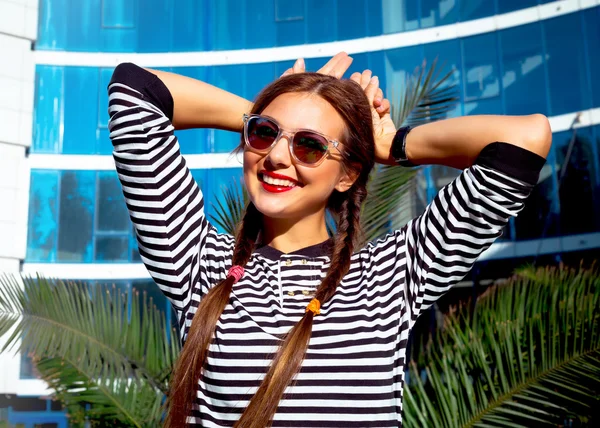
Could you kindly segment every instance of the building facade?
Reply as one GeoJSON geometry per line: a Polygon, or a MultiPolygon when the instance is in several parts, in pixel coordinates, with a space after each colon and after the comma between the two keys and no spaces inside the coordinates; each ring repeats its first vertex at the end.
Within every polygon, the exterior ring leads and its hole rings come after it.
{"type": "MultiPolygon", "coordinates": [[[[250,99],[300,57],[305,57],[308,69],[315,70],[332,55],[344,49],[355,58],[349,73],[369,68],[379,77],[384,90],[391,98],[418,65],[438,59],[459,89],[460,103],[447,117],[478,114],[546,114],[553,129],[553,146],[538,185],[522,215],[510,223],[503,237],[482,256],[482,261],[517,259],[599,249],[600,239],[600,0],[271,0],[38,0],[16,0],[0,0],[0,50],[8,49],[10,60],[0,54],[0,83],[3,95],[0,99],[0,161],[2,201],[15,201],[0,217],[0,268],[61,278],[114,283],[126,290],[145,289],[169,310],[141,263],[113,163],[107,125],[107,85],[115,65],[128,61],[197,78],[250,99]],[[25,26],[18,28],[3,10],[26,10],[25,26]]],[[[223,185],[241,180],[241,165],[228,153],[239,144],[239,135],[223,131],[194,130],[179,132],[182,153],[206,197],[207,214],[211,216],[223,185]]],[[[0,393],[31,397],[45,393],[44,385],[35,378],[26,359],[13,358],[4,362],[15,369],[0,375],[0,393]]],[[[423,168],[415,197],[425,203],[457,172],[444,168],[423,168]]]]}

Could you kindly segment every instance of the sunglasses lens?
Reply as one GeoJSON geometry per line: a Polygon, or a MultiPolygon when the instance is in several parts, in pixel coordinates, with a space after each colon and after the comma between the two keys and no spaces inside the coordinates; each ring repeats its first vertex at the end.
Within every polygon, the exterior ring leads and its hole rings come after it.
{"type": "Polygon", "coordinates": [[[294,154],[299,161],[308,164],[313,164],[319,162],[327,152],[328,144],[327,140],[322,136],[309,132],[301,131],[296,133],[293,140],[293,148],[294,154]]]}
{"type": "Polygon", "coordinates": [[[248,143],[254,150],[265,150],[269,149],[277,137],[279,130],[278,125],[268,119],[259,117],[251,117],[247,123],[247,137],[248,143]]]}

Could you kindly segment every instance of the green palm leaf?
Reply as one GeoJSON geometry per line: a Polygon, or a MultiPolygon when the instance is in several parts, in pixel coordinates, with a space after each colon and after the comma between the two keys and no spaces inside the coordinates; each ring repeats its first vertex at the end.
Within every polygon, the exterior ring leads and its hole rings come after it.
{"type": "Polygon", "coordinates": [[[218,198],[216,205],[212,204],[215,214],[209,216],[212,222],[230,235],[235,236],[237,227],[241,220],[248,201],[248,196],[247,191],[243,183],[232,182],[222,187],[222,198],[218,198]]]}
{"type": "Polygon", "coordinates": [[[600,403],[600,276],[597,270],[582,271],[549,268],[523,271],[506,284],[492,287],[478,300],[472,315],[467,305],[446,318],[446,325],[438,340],[439,345],[425,352],[420,362],[412,364],[410,377],[405,390],[404,419],[406,426],[423,426],[423,420],[431,427],[464,427],[479,426],[496,427],[519,426],[556,426],[570,419],[579,419],[580,424],[591,425],[591,419],[600,403]]]}
{"type": "Polygon", "coordinates": [[[136,410],[142,401],[150,405],[151,414],[168,390],[168,378],[179,351],[179,343],[175,331],[171,332],[164,315],[143,295],[134,290],[131,299],[115,287],[97,286],[37,278],[2,276],[0,280],[0,335],[6,334],[7,340],[0,351],[17,350],[33,355],[44,378],[69,402],[83,401],[100,406],[94,412],[103,407],[110,408],[110,417],[122,421],[145,421],[150,413],[143,414],[136,410]]]}
{"type": "Polygon", "coordinates": [[[94,366],[89,365],[90,360],[85,355],[74,362],[66,358],[44,358],[37,361],[36,366],[49,387],[54,390],[57,398],[69,409],[69,413],[78,414],[70,420],[72,425],[82,422],[85,417],[103,426],[118,424],[136,427],[159,426],[162,416],[162,405],[163,395],[149,383],[141,382],[132,382],[126,379],[108,376],[98,377],[94,366]]]}

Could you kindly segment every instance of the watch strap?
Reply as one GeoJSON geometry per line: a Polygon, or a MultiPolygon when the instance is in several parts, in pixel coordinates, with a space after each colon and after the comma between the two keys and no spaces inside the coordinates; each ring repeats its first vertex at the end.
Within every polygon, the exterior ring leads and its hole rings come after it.
{"type": "Polygon", "coordinates": [[[391,150],[391,154],[397,165],[408,167],[412,167],[416,166],[407,158],[406,151],[406,138],[408,134],[412,128],[409,126],[405,126],[398,129],[393,140],[391,150]]]}

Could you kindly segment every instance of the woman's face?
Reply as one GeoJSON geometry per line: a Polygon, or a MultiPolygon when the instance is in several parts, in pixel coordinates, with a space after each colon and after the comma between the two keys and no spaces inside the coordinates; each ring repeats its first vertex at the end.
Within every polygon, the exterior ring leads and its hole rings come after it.
{"type": "MultiPolygon", "coordinates": [[[[290,154],[288,136],[282,136],[268,154],[258,154],[244,147],[244,179],[251,201],[262,214],[270,218],[299,219],[325,210],[328,200],[334,189],[342,192],[351,188],[352,182],[342,165],[342,159],[339,151],[330,145],[328,157],[316,167],[295,164],[290,154]],[[274,183],[282,187],[286,187],[286,191],[276,191],[265,180],[273,183],[273,179],[285,180],[274,183]],[[291,185],[288,191],[286,185],[291,185]]],[[[304,93],[287,93],[277,97],[260,114],[271,117],[286,131],[292,132],[298,129],[313,130],[325,135],[330,139],[341,141],[345,125],[342,118],[329,103],[317,95],[304,93]]]]}

